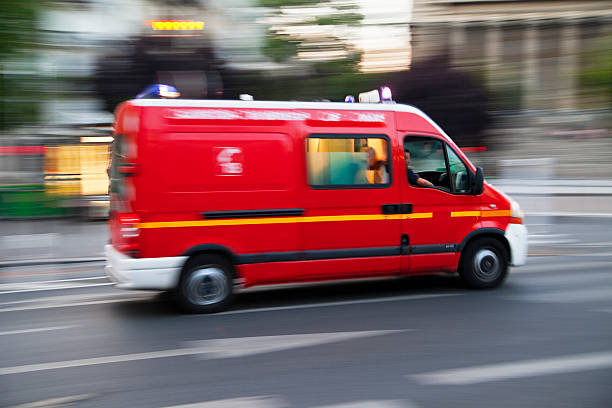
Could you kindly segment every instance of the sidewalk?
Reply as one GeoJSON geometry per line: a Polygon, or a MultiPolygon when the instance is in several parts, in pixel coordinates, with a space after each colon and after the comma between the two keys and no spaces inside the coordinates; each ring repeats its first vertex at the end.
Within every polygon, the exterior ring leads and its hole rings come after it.
{"type": "MultiPolygon", "coordinates": [[[[103,221],[79,221],[72,219],[56,219],[52,220],[0,220],[0,268],[35,265],[92,262],[104,262],[104,245],[108,242],[109,236],[107,224],[103,221]]],[[[612,180],[583,181],[579,180],[509,180],[493,179],[487,181],[510,195],[519,203],[527,218],[527,223],[537,218],[539,222],[554,223],[556,217],[565,217],[612,218],[612,180]]]]}
{"type": "Polygon", "coordinates": [[[513,180],[503,179],[486,180],[494,186],[509,195],[519,203],[526,216],[551,217],[595,217],[612,218],[612,180],[533,180],[517,179],[513,180]]]}
{"type": "Polygon", "coordinates": [[[108,242],[109,236],[107,223],[102,221],[78,221],[74,219],[55,219],[49,220],[40,219],[36,220],[0,220],[0,267],[66,263],[104,261],[104,245],[108,242]]]}

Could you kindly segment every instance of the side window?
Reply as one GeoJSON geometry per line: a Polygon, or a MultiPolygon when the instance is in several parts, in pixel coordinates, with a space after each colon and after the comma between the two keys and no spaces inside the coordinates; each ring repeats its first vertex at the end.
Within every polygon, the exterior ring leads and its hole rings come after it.
{"type": "Polygon", "coordinates": [[[407,176],[410,184],[415,186],[423,184],[417,184],[417,180],[421,178],[426,180],[433,184],[433,186],[450,192],[450,186],[448,177],[443,143],[437,139],[429,138],[407,137],[404,142],[404,150],[407,176]]]}
{"type": "Polygon", "coordinates": [[[390,185],[391,165],[389,161],[389,143],[385,137],[377,135],[318,135],[310,135],[306,141],[306,160],[308,180],[309,184],[314,187],[344,188],[385,187],[390,185]]]}
{"type": "Polygon", "coordinates": [[[465,193],[469,192],[468,170],[466,166],[452,149],[446,144],[447,155],[449,163],[450,177],[452,191],[458,193],[465,193]]]}

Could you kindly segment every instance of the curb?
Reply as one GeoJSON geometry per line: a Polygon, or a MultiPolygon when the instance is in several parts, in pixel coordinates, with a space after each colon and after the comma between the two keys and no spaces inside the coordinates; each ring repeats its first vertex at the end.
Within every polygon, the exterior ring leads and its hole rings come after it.
{"type": "Polygon", "coordinates": [[[47,265],[64,264],[92,263],[106,262],[106,258],[66,258],[64,259],[50,259],[28,260],[12,261],[0,262],[0,268],[27,266],[47,265]]]}

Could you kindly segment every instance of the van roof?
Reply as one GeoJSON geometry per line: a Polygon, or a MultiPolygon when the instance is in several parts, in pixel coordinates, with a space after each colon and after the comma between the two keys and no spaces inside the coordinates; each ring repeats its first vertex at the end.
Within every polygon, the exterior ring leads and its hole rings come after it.
{"type": "Polygon", "coordinates": [[[136,99],[128,101],[134,106],[147,107],[181,107],[204,108],[243,108],[278,109],[291,110],[295,109],[316,110],[344,110],[402,112],[415,114],[425,119],[445,137],[451,139],[438,125],[421,110],[411,105],[388,103],[371,104],[365,103],[321,102],[279,101],[254,101],[232,100],[200,100],[178,99],[136,99]]]}

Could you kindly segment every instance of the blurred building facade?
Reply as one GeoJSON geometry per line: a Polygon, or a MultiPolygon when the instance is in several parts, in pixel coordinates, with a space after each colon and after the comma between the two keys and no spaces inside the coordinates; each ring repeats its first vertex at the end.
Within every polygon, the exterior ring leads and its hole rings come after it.
{"type": "Polygon", "coordinates": [[[599,102],[580,93],[579,76],[585,62],[585,53],[612,32],[612,2],[608,0],[592,0],[576,1],[554,0],[415,0],[411,26],[413,63],[435,56],[446,55],[454,67],[470,71],[482,76],[492,94],[496,95],[499,110],[581,109],[596,107],[599,102]]]}

